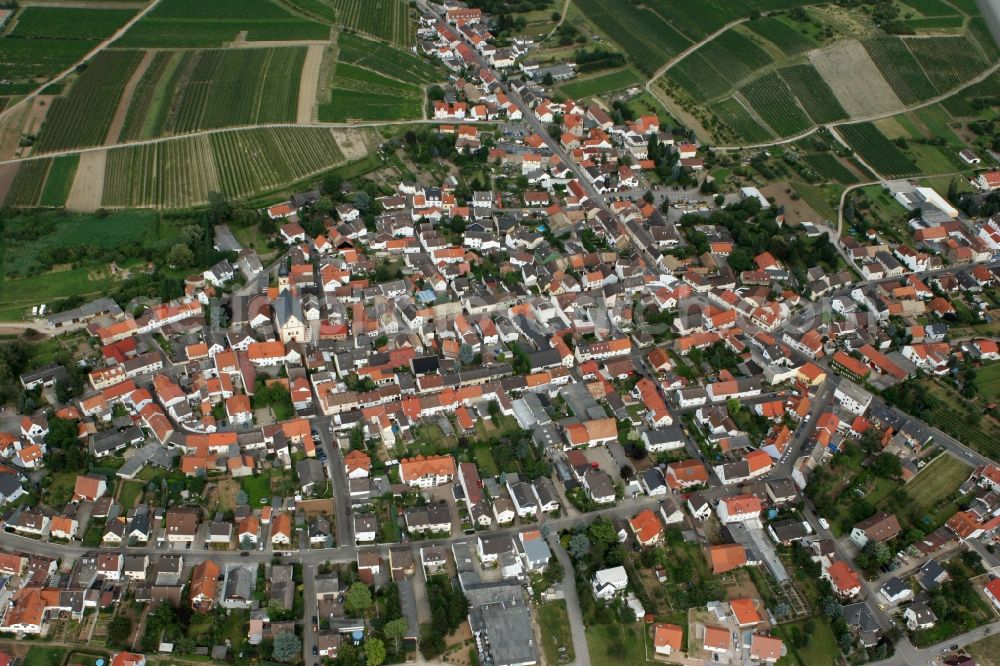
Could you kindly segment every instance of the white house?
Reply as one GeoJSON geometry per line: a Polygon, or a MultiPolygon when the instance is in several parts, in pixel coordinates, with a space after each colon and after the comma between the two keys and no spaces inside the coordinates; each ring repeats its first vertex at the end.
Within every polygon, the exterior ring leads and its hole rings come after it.
{"type": "Polygon", "coordinates": [[[592,590],[596,598],[606,600],[610,600],[625,590],[628,585],[628,578],[626,570],[623,566],[618,566],[596,571],[591,581],[592,590]]]}

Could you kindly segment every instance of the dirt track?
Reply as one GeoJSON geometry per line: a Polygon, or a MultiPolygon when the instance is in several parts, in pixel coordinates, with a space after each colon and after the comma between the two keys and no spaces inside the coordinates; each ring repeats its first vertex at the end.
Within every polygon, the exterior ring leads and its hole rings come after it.
{"type": "Polygon", "coordinates": [[[137,86],[156,54],[156,50],[146,50],[142,59],[125,86],[114,117],[110,126],[104,144],[108,145],[117,143],[137,86]]]}
{"type": "Polygon", "coordinates": [[[325,49],[325,45],[310,45],[307,50],[301,73],[296,120],[301,124],[307,124],[313,121],[313,111],[316,103],[319,80],[319,75],[325,49]]]}

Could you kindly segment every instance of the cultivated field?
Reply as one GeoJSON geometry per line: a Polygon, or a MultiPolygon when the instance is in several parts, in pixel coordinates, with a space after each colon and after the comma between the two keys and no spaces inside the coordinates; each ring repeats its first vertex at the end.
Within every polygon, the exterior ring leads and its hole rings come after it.
{"type": "MultiPolygon", "coordinates": [[[[628,0],[576,0],[576,4],[588,18],[615,42],[632,60],[635,65],[645,73],[650,74],[671,57],[691,44],[691,40],[680,33],[657,13],[643,6],[638,6],[628,0]]],[[[662,1],[660,5],[671,4],[662,1]]]]}
{"type": "Polygon", "coordinates": [[[771,56],[748,38],[736,31],[729,30],[686,57],[668,71],[666,75],[695,101],[700,102],[727,94],[741,81],[754,75],[757,71],[773,62],[771,56]]]}
{"type": "Polygon", "coordinates": [[[805,163],[821,175],[829,180],[841,183],[846,185],[855,183],[860,181],[857,175],[843,164],[836,156],[831,153],[816,153],[807,155],[802,158],[805,163]]]}
{"type": "Polygon", "coordinates": [[[133,9],[46,7],[31,6],[21,9],[9,20],[13,27],[0,40],[0,60],[3,64],[0,86],[0,95],[27,93],[80,59],[103,39],[109,36],[137,12],[133,9]]]}
{"type": "Polygon", "coordinates": [[[409,15],[408,3],[404,0],[329,0],[335,10],[338,22],[342,27],[354,30],[383,39],[399,46],[408,47],[414,43],[414,32],[409,15]]]}
{"type": "Polygon", "coordinates": [[[345,31],[338,36],[337,45],[339,50],[338,61],[360,66],[408,83],[431,83],[445,79],[442,71],[430,61],[384,43],[365,38],[345,31]]]}
{"type": "Polygon", "coordinates": [[[814,122],[819,124],[831,122],[847,118],[847,114],[830,87],[826,84],[812,65],[808,64],[800,64],[782,68],[779,72],[781,77],[814,122]]]}
{"type": "Polygon", "coordinates": [[[344,156],[333,133],[328,129],[288,127],[231,131],[165,141],[160,143],[121,147],[109,151],[101,205],[114,208],[127,207],[182,208],[206,203],[209,192],[218,191],[235,198],[244,198],[285,186],[312,174],[332,168],[344,162],[344,156]]]}
{"type": "Polygon", "coordinates": [[[576,99],[608,93],[643,84],[645,80],[631,68],[625,68],[618,70],[612,71],[588,77],[577,78],[559,86],[560,90],[571,98],[576,99]]]}
{"type": "Polygon", "coordinates": [[[423,91],[417,86],[386,77],[364,68],[344,63],[339,63],[330,81],[330,100],[319,105],[319,120],[326,122],[335,122],[353,119],[382,120],[397,120],[423,117],[423,91]]]}
{"type": "Polygon", "coordinates": [[[945,92],[973,78],[983,70],[987,64],[977,48],[965,37],[958,36],[954,37],[932,37],[906,40],[907,46],[926,73],[931,82],[937,89],[939,93],[945,92]]]}
{"type": "Polygon", "coordinates": [[[864,46],[886,80],[904,103],[911,104],[933,97],[937,92],[933,85],[916,59],[901,38],[886,36],[864,40],[864,46]]]}
{"type": "Polygon", "coordinates": [[[850,145],[863,159],[883,176],[895,178],[918,174],[917,165],[871,123],[858,123],[839,127],[838,131],[850,145]]]}
{"type": "Polygon", "coordinates": [[[794,96],[780,76],[775,72],[770,72],[741,89],[741,94],[755,111],[772,129],[778,136],[790,136],[803,132],[811,127],[812,123],[801,108],[795,104],[794,96]]]}
{"type": "Polygon", "coordinates": [[[141,59],[142,51],[102,51],[90,63],[68,93],[55,99],[47,114],[35,145],[36,152],[44,152],[99,145],[104,142],[126,83],[141,59]]]}
{"type": "Polygon", "coordinates": [[[169,107],[176,110],[163,129],[167,133],[182,133],[205,129],[276,122],[294,122],[296,117],[300,75],[306,51],[305,46],[240,50],[211,50],[196,52],[192,74],[175,93],[169,107]]]}
{"type": "Polygon", "coordinates": [[[729,129],[735,142],[756,143],[764,142],[773,137],[770,131],[757,122],[739,100],[730,97],[709,107],[717,119],[729,129]]]}
{"type": "Polygon", "coordinates": [[[198,48],[219,46],[233,41],[243,32],[247,41],[329,40],[330,26],[297,16],[269,0],[214,0],[207,2],[200,0],[163,0],[154,10],[133,26],[116,46],[145,47],[198,48]]]}
{"type": "Polygon", "coordinates": [[[845,40],[825,49],[810,52],[809,57],[810,61],[830,88],[846,112],[852,117],[863,117],[897,111],[903,105],[897,95],[881,75],[878,68],[862,45],[854,40],[845,40]],[[865,85],[858,85],[862,80],[865,85]]]}
{"type": "Polygon", "coordinates": [[[3,203],[8,206],[19,207],[29,207],[38,205],[40,195],[52,163],[51,159],[27,161],[20,164],[14,179],[3,203]]]}
{"type": "Polygon", "coordinates": [[[786,56],[794,56],[817,47],[817,43],[807,35],[795,27],[787,20],[781,17],[769,17],[749,21],[745,26],[752,31],[770,42],[786,56]]]}

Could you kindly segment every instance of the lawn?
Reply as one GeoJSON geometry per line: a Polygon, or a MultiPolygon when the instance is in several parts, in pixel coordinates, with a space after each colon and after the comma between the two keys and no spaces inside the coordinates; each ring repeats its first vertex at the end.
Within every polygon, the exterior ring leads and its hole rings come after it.
{"type": "Polygon", "coordinates": [[[601,74],[595,76],[575,79],[560,86],[561,91],[575,99],[601,94],[618,90],[641,84],[643,80],[635,71],[630,68],[623,69],[601,74]]]}
{"type": "Polygon", "coordinates": [[[980,396],[987,402],[993,402],[1000,399],[1000,363],[993,363],[977,370],[974,384],[980,396]]]}
{"type": "Polygon", "coordinates": [[[52,481],[51,485],[45,486],[43,497],[44,501],[54,508],[60,508],[65,504],[71,501],[74,490],[77,472],[58,472],[50,475],[52,481]]]}
{"type": "Polygon", "coordinates": [[[249,506],[256,508],[261,507],[261,499],[270,500],[272,495],[271,490],[271,476],[269,472],[265,472],[251,476],[244,477],[241,484],[244,492],[248,495],[249,501],[249,506]]]}
{"type": "Polygon", "coordinates": [[[140,482],[125,481],[122,485],[118,500],[118,503],[122,505],[126,510],[135,507],[137,500],[143,495],[144,484],[140,482]]]}
{"type": "Polygon", "coordinates": [[[23,666],[56,666],[62,663],[66,655],[66,650],[60,648],[42,647],[32,646],[25,657],[23,662],[23,666]]]}
{"type": "Polygon", "coordinates": [[[809,643],[805,647],[797,649],[791,648],[789,637],[791,627],[797,627],[802,628],[806,621],[803,621],[781,625],[776,629],[775,633],[782,638],[789,647],[789,653],[779,664],[793,664],[797,663],[803,666],[824,666],[839,663],[839,650],[833,633],[829,625],[820,618],[814,618],[812,631],[804,634],[809,638],[809,643]]]}
{"type": "Polygon", "coordinates": [[[496,477],[499,473],[497,465],[489,446],[485,444],[481,444],[474,447],[473,451],[474,457],[482,478],[496,477]]]}
{"type": "Polygon", "coordinates": [[[967,650],[972,657],[976,660],[980,666],[1000,666],[1000,635],[993,635],[982,639],[968,646],[967,650]]]}
{"type": "Polygon", "coordinates": [[[586,634],[592,666],[619,666],[623,664],[636,664],[645,662],[646,658],[643,633],[646,625],[638,623],[631,623],[627,625],[615,623],[588,627],[586,634]]]}
{"type": "Polygon", "coordinates": [[[971,467],[949,454],[942,454],[925,467],[904,486],[904,490],[913,504],[918,506],[925,511],[932,509],[950,498],[968,477],[971,471],[971,467]]]}
{"type": "Polygon", "coordinates": [[[541,628],[543,648],[547,663],[553,666],[560,663],[571,663],[575,658],[565,600],[558,600],[538,605],[538,621],[541,628]]]}

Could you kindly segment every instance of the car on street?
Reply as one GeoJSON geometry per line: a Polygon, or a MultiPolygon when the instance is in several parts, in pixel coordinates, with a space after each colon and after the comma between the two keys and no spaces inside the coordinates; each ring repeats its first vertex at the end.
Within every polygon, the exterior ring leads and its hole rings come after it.
{"type": "Polygon", "coordinates": [[[823,529],[829,529],[830,527],[829,523],[828,522],[825,518],[819,517],[818,521],[820,525],[823,529]]]}

